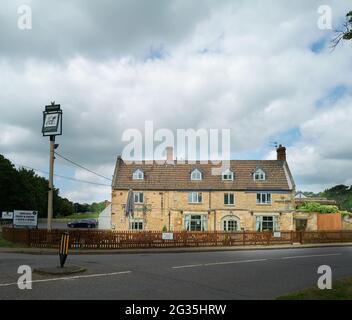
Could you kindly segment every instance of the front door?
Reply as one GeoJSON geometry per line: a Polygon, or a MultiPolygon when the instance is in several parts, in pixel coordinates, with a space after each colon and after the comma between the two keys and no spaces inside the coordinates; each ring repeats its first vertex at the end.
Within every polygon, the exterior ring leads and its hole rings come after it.
{"type": "Polygon", "coordinates": [[[307,219],[296,219],[295,221],[296,227],[296,231],[305,231],[307,227],[307,219]]]}

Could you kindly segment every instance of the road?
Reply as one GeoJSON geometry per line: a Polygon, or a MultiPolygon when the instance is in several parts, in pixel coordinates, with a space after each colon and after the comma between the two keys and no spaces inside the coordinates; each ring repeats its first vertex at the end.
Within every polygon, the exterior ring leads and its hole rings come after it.
{"type": "MultiPolygon", "coordinates": [[[[67,229],[67,222],[63,221],[52,220],[52,229],[67,229]]],[[[47,227],[47,223],[46,219],[39,219],[38,222],[38,228],[41,229],[46,229],[47,227]]]]}
{"type": "Polygon", "coordinates": [[[58,257],[53,255],[37,255],[0,253],[0,299],[154,299],[212,299],[272,299],[280,295],[316,285],[318,277],[317,270],[320,265],[328,265],[332,268],[333,280],[352,275],[352,247],[329,247],[321,248],[233,251],[220,252],[172,253],[89,255],[73,255],[68,257],[67,263],[87,267],[86,273],[61,278],[33,274],[32,290],[19,290],[17,284],[17,269],[19,265],[29,265],[33,267],[54,266],[58,265],[58,257]]]}

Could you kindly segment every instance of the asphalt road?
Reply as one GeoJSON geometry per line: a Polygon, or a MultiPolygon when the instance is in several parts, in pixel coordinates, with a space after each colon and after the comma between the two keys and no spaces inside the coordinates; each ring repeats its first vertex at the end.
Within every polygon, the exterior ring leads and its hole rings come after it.
{"type": "MultiPolygon", "coordinates": [[[[68,229],[67,224],[67,222],[59,221],[57,221],[53,220],[52,225],[52,229],[68,229]]],[[[45,229],[47,228],[47,224],[46,220],[44,220],[40,219],[38,222],[38,228],[41,229],[45,229]]]]}
{"type": "Polygon", "coordinates": [[[186,299],[271,299],[287,293],[316,285],[319,275],[316,270],[322,265],[329,265],[332,269],[333,280],[352,275],[352,247],[330,247],[326,248],[317,248],[214,252],[134,254],[96,255],[73,255],[68,257],[67,263],[87,267],[86,273],[63,277],[33,275],[32,290],[19,290],[17,284],[18,276],[17,271],[18,265],[28,265],[32,267],[57,266],[58,256],[0,253],[0,299],[129,299],[133,300],[144,299],[165,299],[169,300],[186,299]]]}

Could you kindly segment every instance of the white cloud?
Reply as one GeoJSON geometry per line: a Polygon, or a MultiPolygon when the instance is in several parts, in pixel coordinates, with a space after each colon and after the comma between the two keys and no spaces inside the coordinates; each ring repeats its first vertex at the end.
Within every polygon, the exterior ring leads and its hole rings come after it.
{"type": "MultiPolygon", "coordinates": [[[[141,50],[137,42],[146,34],[154,34],[145,26],[149,23],[143,20],[135,34],[125,35],[118,45],[128,44],[129,51],[121,51],[104,59],[90,54],[91,45],[85,43],[81,48],[71,42],[81,38],[64,34],[73,51],[63,58],[52,61],[41,56],[14,63],[8,56],[0,62],[0,127],[4,129],[0,143],[1,153],[20,160],[40,159],[41,167],[47,166],[47,142],[40,134],[42,108],[53,99],[62,104],[64,115],[64,135],[58,138],[59,152],[88,167],[110,177],[117,156],[122,150],[121,133],[127,128],[144,129],[144,120],[153,120],[156,128],[230,128],[232,133],[232,150],[233,154],[265,149],[272,137],[280,141],[282,133],[298,127],[302,136],[288,148],[288,158],[299,187],[323,188],[329,184],[345,182],[345,172],[350,169],[351,154],[348,147],[352,137],[348,119],[352,114],[351,97],[348,95],[336,105],[329,104],[319,109],[315,107],[316,101],[324,97],[329,90],[341,84],[351,88],[350,61],[351,47],[341,47],[331,54],[325,49],[319,54],[310,51],[311,43],[328,36],[330,32],[318,30],[317,25],[319,1],[303,1],[293,4],[270,1],[224,3],[221,7],[211,1],[208,8],[191,21],[187,19],[187,26],[174,36],[175,27],[157,30],[164,42],[167,55],[162,59],[141,59],[141,50]],[[14,135],[14,126],[27,134],[14,135]]],[[[63,193],[74,200],[109,199],[109,188],[77,184],[63,189],[63,193]]],[[[100,42],[99,36],[92,34],[94,45],[114,51],[113,38],[110,34],[100,42]]],[[[333,4],[334,16],[347,13],[347,2],[338,1],[333,4]]],[[[87,180],[93,178],[78,170],[75,174],[76,178],[87,180]]],[[[9,55],[6,50],[0,48],[0,56],[9,55]]],[[[94,12],[82,12],[84,16],[94,16],[94,12]]],[[[155,42],[155,37],[148,38],[151,47],[155,42]]],[[[36,50],[28,50],[28,57],[32,57],[36,50]]],[[[175,10],[183,10],[178,1],[175,10]]],[[[166,14],[161,10],[156,12],[161,15],[166,14]]]]}

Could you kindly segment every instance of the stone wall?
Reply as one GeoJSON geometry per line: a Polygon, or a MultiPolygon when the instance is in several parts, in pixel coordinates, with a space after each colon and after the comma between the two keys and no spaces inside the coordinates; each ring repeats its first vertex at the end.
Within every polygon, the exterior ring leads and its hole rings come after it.
{"type": "MultiPolygon", "coordinates": [[[[256,192],[233,192],[235,196],[235,201],[234,205],[224,205],[224,192],[220,191],[202,192],[202,203],[198,204],[192,204],[188,203],[188,192],[178,191],[143,191],[144,195],[144,205],[135,204],[135,218],[140,218],[144,220],[144,230],[162,230],[164,226],[168,229],[176,231],[184,230],[184,214],[205,214],[208,218],[208,231],[221,230],[222,226],[221,223],[223,218],[227,216],[234,216],[238,218],[241,230],[250,231],[255,230],[255,215],[274,215],[278,216],[280,230],[294,230],[293,216],[294,200],[293,193],[272,193],[272,204],[258,205],[256,202],[256,192]]],[[[128,190],[113,190],[112,195],[112,222],[115,226],[116,230],[129,230],[129,219],[125,216],[124,209],[124,205],[127,200],[128,190]]]]}

